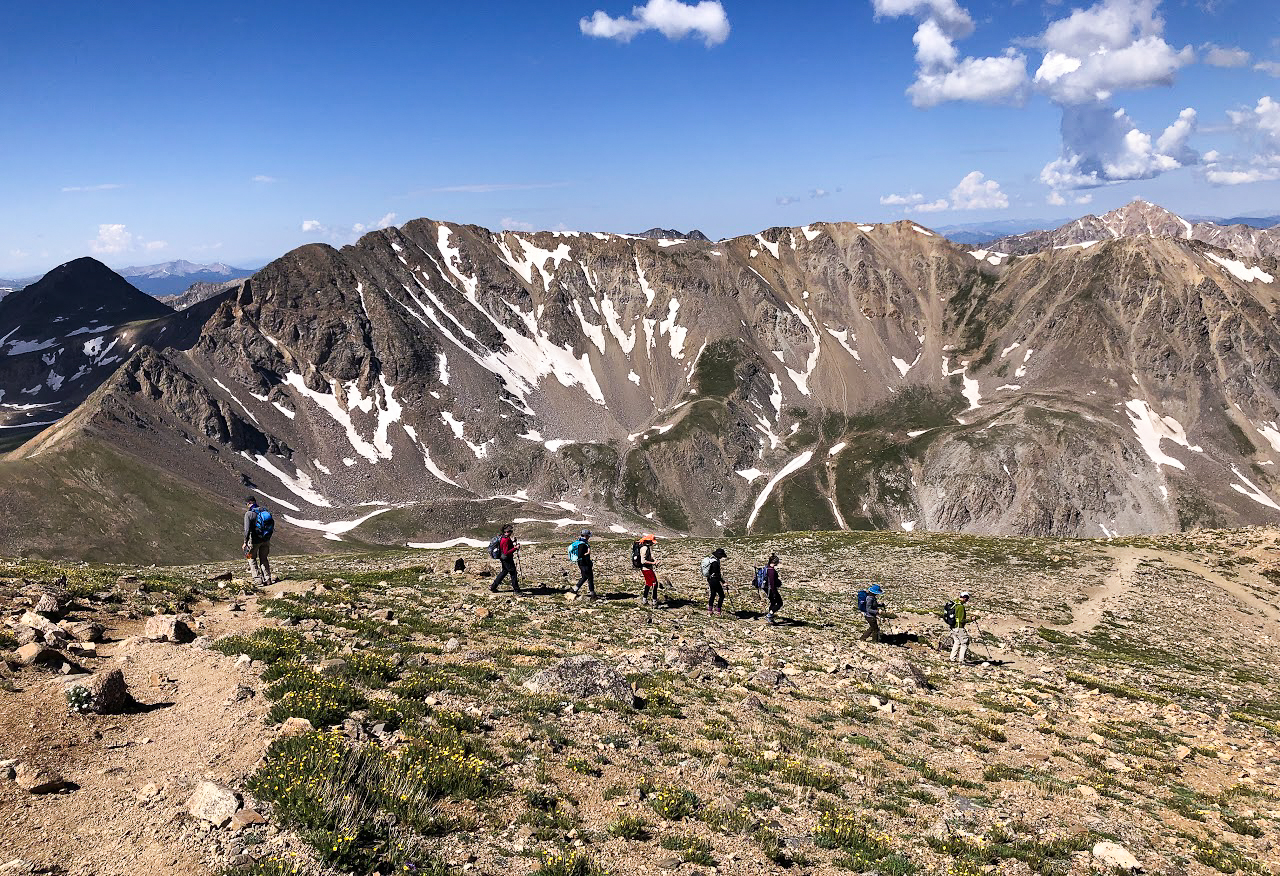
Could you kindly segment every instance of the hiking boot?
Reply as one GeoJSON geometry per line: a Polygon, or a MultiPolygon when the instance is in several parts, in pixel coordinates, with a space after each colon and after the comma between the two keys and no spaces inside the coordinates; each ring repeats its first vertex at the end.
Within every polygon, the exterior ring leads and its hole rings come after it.
{"type": "Polygon", "coordinates": [[[580,593],[582,584],[578,584],[573,590],[573,593],[576,595],[580,593]]]}
{"type": "Polygon", "coordinates": [[[709,606],[708,611],[709,616],[714,616],[715,612],[713,608],[709,606]]]}
{"type": "Polygon", "coordinates": [[[497,586],[493,584],[490,584],[488,588],[490,592],[492,592],[496,593],[498,590],[497,586]]]}
{"type": "Polygon", "coordinates": [[[512,590],[513,594],[518,595],[523,595],[524,592],[523,589],[518,586],[513,586],[512,590]]]}
{"type": "Polygon", "coordinates": [[[722,608],[721,606],[717,606],[715,610],[716,615],[722,615],[722,608]]]}

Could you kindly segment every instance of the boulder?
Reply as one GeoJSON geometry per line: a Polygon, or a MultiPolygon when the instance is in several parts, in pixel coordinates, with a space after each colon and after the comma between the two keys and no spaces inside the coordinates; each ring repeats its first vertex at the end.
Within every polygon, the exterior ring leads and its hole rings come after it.
{"type": "Polygon", "coordinates": [[[790,684],[794,687],[794,683],[782,672],[775,669],[763,668],[754,673],[749,680],[754,683],[767,687],[778,687],[790,684]]]}
{"type": "Polygon", "coordinates": [[[281,737],[287,737],[299,735],[311,732],[314,728],[310,720],[299,717],[289,717],[281,725],[278,732],[281,737]]]}
{"type": "Polygon", "coordinates": [[[20,647],[14,652],[16,664],[25,667],[38,665],[51,666],[57,666],[64,662],[63,655],[54,650],[33,642],[20,647]]]}
{"type": "Polygon", "coordinates": [[[710,644],[704,642],[695,644],[681,644],[667,651],[665,655],[665,662],[670,665],[675,665],[690,668],[697,666],[707,666],[721,669],[729,667],[728,661],[716,652],[710,644]]]}
{"type": "Polygon", "coordinates": [[[205,781],[198,784],[186,804],[187,812],[193,817],[219,828],[230,822],[240,808],[240,803],[235,793],[229,789],[211,782],[205,781]]]}
{"type": "Polygon", "coordinates": [[[896,656],[889,656],[873,665],[869,671],[871,677],[903,688],[927,690],[932,688],[924,671],[914,664],[904,658],[896,656]]]}
{"type": "Polygon", "coordinates": [[[26,764],[21,762],[15,769],[15,782],[19,788],[32,794],[44,794],[56,792],[66,787],[67,783],[61,775],[51,770],[26,764]]]}
{"type": "Polygon", "coordinates": [[[92,675],[85,679],[78,680],[68,685],[67,690],[82,686],[90,693],[92,700],[90,711],[100,714],[118,714],[134,706],[136,702],[129,691],[122,672],[119,668],[112,668],[92,675]]]}
{"type": "Polygon", "coordinates": [[[1108,870],[1120,869],[1132,872],[1142,870],[1141,864],[1129,851],[1119,844],[1107,840],[1094,845],[1092,849],[1092,856],[1108,870]]]}
{"type": "Polygon", "coordinates": [[[183,619],[176,615],[155,615],[147,619],[144,631],[143,637],[153,642],[167,642],[177,644],[184,644],[193,641],[195,636],[183,619]]]}
{"type": "Polygon", "coordinates": [[[38,597],[32,610],[37,614],[56,620],[64,614],[65,608],[58,598],[54,595],[45,591],[38,597]]]}
{"type": "Polygon", "coordinates": [[[532,691],[562,694],[575,699],[610,698],[630,705],[634,705],[634,693],[625,678],[612,667],[593,655],[577,655],[565,658],[539,672],[526,681],[524,686],[532,691]]]}
{"type": "Polygon", "coordinates": [[[13,631],[13,635],[16,642],[19,646],[33,643],[39,641],[40,637],[37,631],[26,625],[18,624],[13,631]]]}
{"type": "Polygon", "coordinates": [[[57,625],[47,618],[31,611],[25,611],[18,621],[19,625],[26,626],[36,631],[42,638],[52,634],[62,634],[61,630],[57,625]]]}
{"type": "Polygon", "coordinates": [[[73,641],[84,643],[102,643],[105,630],[102,624],[88,621],[80,622],[71,622],[63,621],[59,625],[73,641]]]}

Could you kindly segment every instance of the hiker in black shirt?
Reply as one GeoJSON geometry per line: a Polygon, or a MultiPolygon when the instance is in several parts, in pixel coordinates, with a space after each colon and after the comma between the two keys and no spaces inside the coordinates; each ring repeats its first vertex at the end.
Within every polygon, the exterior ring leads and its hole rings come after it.
{"type": "Polygon", "coordinates": [[[728,556],[722,548],[718,548],[709,556],[711,561],[707,566],[706,578],[709,590],[709,597],[708,608],[709,614],[721,614],[725,594],[723,576],[720,561],[728,556]]]}

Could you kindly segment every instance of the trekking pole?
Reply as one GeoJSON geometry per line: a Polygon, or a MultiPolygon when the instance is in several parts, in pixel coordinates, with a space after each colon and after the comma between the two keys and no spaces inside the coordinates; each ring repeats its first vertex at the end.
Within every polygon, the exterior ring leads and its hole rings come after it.
{"type": "Polygon", "coordinates": [[[982,646],[982,650],[986,652],[985,660],[989,663],[993,662],[989,650],[985,644],[985,643],[980,640],[985,637],[985,633],[981,628],[976,619],[973,623],[974,628],[979,633],[979,642],[982,646]]]}

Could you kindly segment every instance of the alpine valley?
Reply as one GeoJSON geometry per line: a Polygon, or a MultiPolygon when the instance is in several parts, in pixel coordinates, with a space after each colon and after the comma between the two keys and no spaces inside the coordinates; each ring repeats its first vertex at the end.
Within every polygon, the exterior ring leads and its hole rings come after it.
{"type": "Polygon", "coordinates": [[[277,512],[281,550],[331,549],[335,540],[392,546],[487,538],[506,519],[544,536],[589,524],[599,532],[710,535],[869,528],[1051,536],[1098,536],[1280,522],[1280,344],[1276,231],[1190,224],[1150,204],[1137,202],[1107,215],[975,248],[954,244],[912,221],[777,228],[723,241],[594,233],[502,232],[423,219],[367,234],[352,246],[304,245],[210,298],[175,313],[90,258],[75,260],[0,300],[0,412],[8,454],[0,465],[0,497],[10,510],[0,523],[0,552],[133,560],[156,549],[169,560],[217,557],[238,537],[237,507],[250,490],[277,512]]]}

